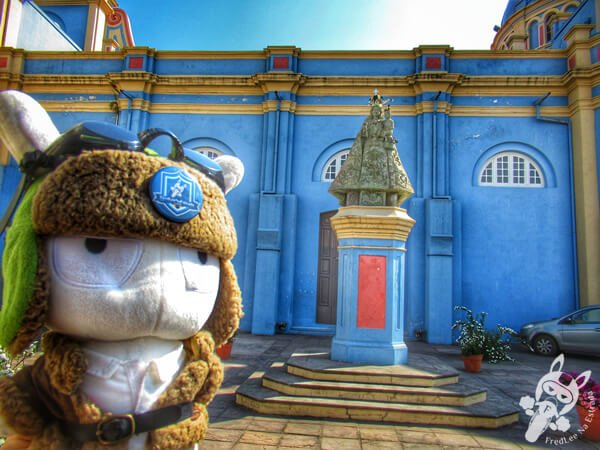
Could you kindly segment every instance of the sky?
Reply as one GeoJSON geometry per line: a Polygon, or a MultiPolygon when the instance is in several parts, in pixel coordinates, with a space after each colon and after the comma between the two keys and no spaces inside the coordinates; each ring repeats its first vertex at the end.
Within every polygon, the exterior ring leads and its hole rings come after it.
{"type": "Polygon", "coordinates": [[[262,50],[268,46],[291,45],[306,50],[411,50],[419,45],[434,44],[449,45],[455,49],[474,50],[489,49],[495,34],[493,27],[500,24],[508,0],[169,0],[117,0],[119,5],[129,14],[136,46],[146,46],[161,50],[262,50]]]}

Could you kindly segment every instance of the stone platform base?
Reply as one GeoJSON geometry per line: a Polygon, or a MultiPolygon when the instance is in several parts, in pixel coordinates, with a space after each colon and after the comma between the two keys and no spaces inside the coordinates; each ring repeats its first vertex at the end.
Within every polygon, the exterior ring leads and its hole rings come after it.
{"type": "Polygon", "coordinates": [[[236,395],[236,403],[263,414],[396,423],[441,425],[463,427],[498,428],[518,421],[519,409],[509,398],[501,398],[499,393],[490,393],[486,389],[472,388],[458,382],[458,372],[432,357],[425,360],[410,361],[410,365],[360,365],[330,360],[328,353],[306,353],[292,355],[286,364],[275,364],[265,373],[256,373],[238,388],[236,395]]]}

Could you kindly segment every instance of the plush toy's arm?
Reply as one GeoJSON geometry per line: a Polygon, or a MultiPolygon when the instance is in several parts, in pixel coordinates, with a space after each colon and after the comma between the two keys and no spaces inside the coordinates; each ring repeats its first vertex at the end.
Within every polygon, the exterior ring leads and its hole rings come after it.
{"type": "MultiPolygon", "coordinates": [[[[3,433],[10,434],[20,434],[26,436],[37,436],[41,435],[46,424],[46,420],[42,412],[46,409],[32,396],[27,386],[27,381],[31,376],[32,367],[26,367],[17,374],[19,384],[14,378],[4,378],[0,379],[0,425],[3,433]]],[[[31,384],[31,389],[34,389],[31,384]]]]}

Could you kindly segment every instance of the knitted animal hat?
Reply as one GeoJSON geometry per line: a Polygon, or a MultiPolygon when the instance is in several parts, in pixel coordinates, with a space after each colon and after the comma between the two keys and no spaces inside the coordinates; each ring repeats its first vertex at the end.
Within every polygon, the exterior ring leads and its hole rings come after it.
{"type": "Polygon", "coordinates": [[[237,247],[235,228],[223,194],[241,182],[243,167],[237,158],[227,157],[219,161],[201,160],[190,166],[182,153],[180,162],[147,153],[143,145],[131,150],[131,142],[136,141],[136,135],[120,136],[125,131],[106,124],[93,123],[89,128],[109,134],[103,144],[96,138],[90,139],[90,130],[80,125],[60,137],[43,108],[27,95],[17,91],[0,92],[0,133],[4,144],[34,181],[27,189],[6,236],[6,246],[3,257],[3,302],[0,314],[0,343],[14,354],[23,350],[43,329],[48,308],[49,290],[45,253],[41,246],[45,235],[69,235],[158,239],[213,255],[220,259],[221,269],[220,289],[214,309],[204,328],[212,333],[216,346],[224,342],[236,331],[241,315],[241,296],[231,261],[237,247]],[[73,140],[84,135],[88,142],[83,150],[73,140]],[[180,201],[173,204],[165,190],[178,193],[180,201]],[[181,199],[181,192],[190,192],[190,197],[181,199]]]}

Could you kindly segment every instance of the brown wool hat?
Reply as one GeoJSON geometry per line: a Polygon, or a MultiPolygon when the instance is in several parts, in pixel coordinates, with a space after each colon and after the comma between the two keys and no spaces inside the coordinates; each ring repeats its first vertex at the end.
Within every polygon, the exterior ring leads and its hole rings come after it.
{"type": "Polygon", "coordinates": [[[216,256],[223,260],[229,260],[234,256],[237,246],[235,228],[223,194],[219,187],[204,175],[181,163],[139,152],[108,150],[89,151],[70,158],[47,176],[34,200],[33,209],[33,226],[39,235],[84,235],[109,237],[153,238],[171,242],[175,244],[200,250],[216,256]],[[148,186],[151,178],[160,169],[169,166],[176,166],[184,169],[197,180],[202,190],[204,201],[201,212],[187,223],[171,222],[156,211],[150,199],[148,186]]]}

